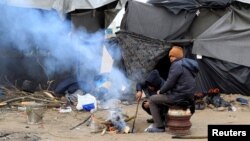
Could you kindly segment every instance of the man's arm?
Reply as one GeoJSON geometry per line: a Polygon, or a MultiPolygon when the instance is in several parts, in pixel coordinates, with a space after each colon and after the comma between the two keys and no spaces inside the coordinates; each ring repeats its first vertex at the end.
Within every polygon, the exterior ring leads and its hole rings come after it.
{"type": "Polygon", "coordinates": [[[170,68],[168,77],[164,84],[161,88],[159,92],[157,93],[162,94],[167,93],[167,91],[171,90],[176,84],[178,79],[182,73],[183,71],[181,64],[176,62],[177,63],[173,63],[170,68]]]}
{"type": "Polygon", "coordinates": [[[141,101],[140,100],[142,96],[142,92],[143,90],[146,86],[146,84],[144,83],[137,83],[136,86],[136,95],[135,96],[137,101],[141,101]]]}

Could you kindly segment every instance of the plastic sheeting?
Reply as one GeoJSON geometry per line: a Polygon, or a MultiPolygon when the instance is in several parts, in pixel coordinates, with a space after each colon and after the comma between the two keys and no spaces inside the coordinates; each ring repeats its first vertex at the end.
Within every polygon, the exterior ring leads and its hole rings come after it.
{"type": "Polygon", "coordinates": [[[135,1],[134,1],[129,0],[127,4],[125,13],[123,17],[121,25],[121,29],[148,37],[163,40],[167,40],[178,39],[182,38],[183,34],[186,32],[196,15],[195,13],[191,13],[183,11],[177,15],[174,14],[163,7],[157,7],[147,4],[135,1]]]}
{"type": "Polygon", "coordinates": [[[197,83],[198,91],[204,92],[208,92],[209,89],[214,88],[219,88],[222,93],[233,93],[246,95],[250,95],[250,69],[249,67],[245,67],[241,65],[236,64],[211,58],[203,57],[203,59],[198,61],[200,67],[200,71],[198,76],[197,79],[197,83]]]}
{"type": "MultiPolygon", "coordinates": [[[[118,0],[1,0],[0,3],[1,4],[6,4],[11,6],[15,6],[29,8],[36,8],[49,10],[54,9],[63,14],[68,13],[77,9],[95,9],[113,2],[118,0]]],[[[124,4],[125,4],[126,0],[119,0],[119,1],[117,4],[116,9],[121,9],[124,4]]]]}
{"type": "Polygon", "coordinates": [[[104,12],[100,11],[96,11],[92,10],[94,11],[90,11],[79,13],[72,13],[71,16],[71,20],[73,24],[75,29],[83,28],[87,30],[85,31],[91,32],[95,32],[99,30],[104,28],[105,26],[105,16],[104,12]]]}
{"type": "Polygon", "coordinates": [[[249,53],[250,55],[250,45],[249,47],[250,42],[249,38],[250,32],[250,23],[249,18],[250,20],[249,10],[239,10],[232,7],[232,10],[230,11],[217,21],[199,36],[194,40],[193,53],[198,54],[209,57],[230,62],[237,64],[246,66],[250,67],[250,61],[249,63],[250,58],[249,53]]]}
{"type": "MultiPolygon", "coordinates": [[[[229,93],[237,94],[250,95],[250,68],[237,64],[212,58],[207,57],[203,57],[201,60],[197,60],[199,64],[200,70],[196,79],[197,81],[197,92],[207,93],[209,89],[214,88],[219,88],[222,93],[229,93]]],[[[122,49],[122,56],[124,60],[124,65],[128,76],[131,80],[138,81],[143,81],[149,72],[156,67],[156,66],[162,58],[167,56],[168,51],[169,47],[163,42],[135,34],[126,32],[119,32],[117,34],[120,46],[122,49]]],[[[187,54],[192,52],[188,51],[189,47],[184,50],[187,51],[186,57],[188,57],[187,54]]],[[[166,66],[163,67],[170,67],[170,65],[166,66]]]]}
{"type": "Polygon", "coordinates": [[[85,31],[91,32],[95,32],[101,29],[107,28],[112,22],[115,17],[119,11],[120,10],[111,9],[109,10],[93,10],[76,13],[72,13],[70,14],[71,20],[73,24],[75,29],[83,28],[87,30],[85,31]]]}
{"type": "MultiPolygon", "coordinates": [[[[204,55],[202,59],[198,60],[200,68],[201,69],[197,78],[197,91],[206,92],[212,88],[219,88],[224,93],[235,93],[239,94],[250,95],[249,91],[250,89],[250,79],[249,58],[248,54],[250,54],[249,44],[249,27],[250,11],[243,8],[240,10],[233,8],[221,9],[212,9],[214,10],[204,8],[200,9],[200,16],[196,17],[191,27],[187,32],[190,33],[184,36],[194,42],[193,50],[193,54],[199,54],[204,55]]],[[[121,47],[123,50],[123,55],[126,72],[128,72],[128,76],[134,80],[140,80],[151,70],[155,67],[155,64],[159,63],[159,58],[166,57],[167,51],[161,51],[160,49],[158,53],[149,54],[152,50],[156,49],[156,46],[164,46],[164,43],[160,40],[149,38],[147,37],[154,34],[147,34],[147,28],[143,28],[146,24],[141,25],[140,22],[143,21],[142,23],[153,22],[146,27],[156,30],[152,19],[134,12],[135,14],[130,17],[126,12],[123,23],[129,31],[142,34],[140,35],[121,32],[117,34],[120,42],[121,47]],[[132,18],[134,23],[129,23],[132,18]],[[144,29],[140,33],[138,29],[144,29]],[[147,65],[143,65],[144,62],[147,65]]],[[[142,14],[146,8],[142,8],[139,6],[134,6],[136,10],[132,10],[128,2],[128,13],[132,11],[140,11],[142,14]]],[[[168,33],[172,30],[163,29],[160,24],[156,26],[161,27],[161,32],[158,34],[168,33]]],[[[145,15],[149,15],[147,11],[145,15]]],[[[159,13],[158,17],[162,17],[159,13]]],[[[180,15],[176,15],[177,18],[180,15]]],[[[160,7],[155,8],[161,9],[160,7]]],[[[162,18],[167,18],[163,16],[162,18]]],[[[175,23],[174,21],[171,25],[175,23]]]]}
{"type": "Polygon", "coordinates": [[[221,8],[228,7],[231,3],[232,0],[149,0],[148,3],[150,3],[154,5],[160,6],[164,6],[165,7],[169,10],[175,14],[179,14],[180,12],[184,10],[184,11],[195,12],[199,9],[203,7],[214,8],[221,8]]]}
{"type": "Polygon", "coordinates": [[[213,10],[205,8],[202,8],[198,11],[200,11],[200,13],[193,21],[191,25],[189,30],[188,31],[185,36],[185,38],[190,39],[194,39],[204,32],[206,30],[212,25],[219,19],[229,11],[229,9],[219,9],[213,10]]]}

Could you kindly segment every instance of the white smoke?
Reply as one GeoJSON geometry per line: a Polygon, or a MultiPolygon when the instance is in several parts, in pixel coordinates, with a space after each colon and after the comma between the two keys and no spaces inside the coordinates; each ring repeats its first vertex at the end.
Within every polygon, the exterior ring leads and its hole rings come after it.
{"type": "MultiPolygon", "coordinates": [[[[85,29],[74,31],[70,20],[61,20],[56,11],[49,11],[27,8],[21,8],[13,7],[2,4],[0,4],[0,11],[1,15],[0,22],[0,49],[15,50],[26,57],[33,56],[43,56],[41,60],[40,57],[35,57],[38,66],[42,67],[44,72],[49,80],[54,74],[68,70],[75,69],[79,80],[84,79],[93,79],[93,76],[99,73],[101,64],[102,54],[102,50],[105,39],[104,38],[104,31],[101,30],[95,33],[87,33],[85,29]]],[[[118,98],[120,94],[121,87],[128,85],[128,81],[122,72],[115,68],[109,73],[109,78],[112,82],[112,88],[108,96],[118,98]]],[[[34,77],[41,77],[41,73],[34,71],[31,66],[27,65],[30,67],[24,68],[26,72],[34,77]]],[[[7,63],[2,63],[1,68],[4,71],[5,65],[12,65],[7,63]]],[[[29,60],[25,63],[29,65],[29,60]]]]}
{"type": "Polygon", "coordinates": [[[47,75],[51,75],[58,71],[62,71],[67,70],[77,65],[78,61],[85,62],[84,65],[88,63],[88,69],[97,69],[101,53],[100,51],[104,39],[102,31],[95,33],[89,34],[83,31],[78,31],[75,33],[71,33],[72,29],[70,21],[62,21],[58,16],[56,12],[48,11],[43,11],[35,9],[31,9],[19,8],[1,5],[0,13],[1,13],[0,25],[1,31],[1,44],[7,45],[0,48],[8,47],[12,47],[16,49],[25,55],[34,55],[34,52],[38,53],[40,56],[42,52],[46,56],[43,64],[45,68],[47,75]]]}

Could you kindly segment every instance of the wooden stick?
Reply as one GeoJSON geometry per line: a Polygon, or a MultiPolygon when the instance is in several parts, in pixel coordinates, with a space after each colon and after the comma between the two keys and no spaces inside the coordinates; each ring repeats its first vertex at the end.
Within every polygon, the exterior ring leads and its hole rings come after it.
{"type": "Polygon", "coordinates": [[[28,97],[26,96],[22,96],[24,97],[19,97],[6,100],[1,102],[2,103],[7,103],[19,100],[24,100],[24,99],[28,97]]]}
{"type": "MultiPolygon", "coordinates": [[[[47,104],[42,104],[41,106],[49,108],[58,107],[60,107],[60,103],[49,103],[47,104]]],[[[26,105],[21,103],[12,103],[9,105],[16,106],[28,106],[30,105],[26,105]]]]}
{"type": "Polygon", "coordinates": [[[126,122],[130,121],[131,120],[136,118],[136,116],[131,116],[133,117],[129,117],[124,120],[126,122]]]}
{"type": "Polygon", "coordinates": [[[208,137],[206,136],[193,136],[195,135],[189,136],[181,136],[175,135],[177,136],[172,136],[172,139],[204,139],[208,137]]]}
{"type": "Polygon", "coordinates": [[[33,97],[31,96],[27,97],[26,98],[39,101],[48,102],[53,102],[50,100],[42,99],[33,97]]]}
{"type": "Polygon", "coordinates": [[[90,114],[85,120],[75,126],[69,129],[72,130],[78,127],[88,121],[92,116],[92,114],[90,114]]]}
{"type": "MultiPolygon", "coordinates": [[[[35,100],[39,101],[53,103],[57,103],[50,100],[43,99],[37,98],[30,96],[22,96],[24,97],[19,97],[6,100],[1,102],[2,103],[7,103],[20,100],[28,99],[35,100]]],[[[64,104],[66,102],[57,102],[60,103],[64,104]]]]}
{"type": "Polygon", "coordinates": [[[135,115],[135,116],[132,127],[131,132],[132,134],[134,132],[134,128],[137,115],[138,112],[139,102],[138,100],[137,105],[135,115]]]}
{"type": "Polygon", "coordinates": [[[104,135],[105,134],[107,130],[107,126],[106,125],[101,134],[102,135],[104,135]]]}

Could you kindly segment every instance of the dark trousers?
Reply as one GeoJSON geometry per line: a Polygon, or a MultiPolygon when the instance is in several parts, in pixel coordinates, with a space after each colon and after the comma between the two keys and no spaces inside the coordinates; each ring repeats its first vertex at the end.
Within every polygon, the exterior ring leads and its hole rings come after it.
{"type": "Polygon", "coordinates": [[[149,100],[144,100],[142,103],[142,109],[150,115],[151,115],[150,108],[147,108],[143,105],[149,100]]]}
{"type": "Polygon", "coordinates": [[[166,116],[168,109],[168,105],[172,105],[173,103],[172,104],[172,99],[169,97],[165,95],[154,95],[150,97],[150,101],[149,105],[152,116],[154,120],[154,127],[164,127],[166,122],[166,120],[165,122],[162,118],[163,111],[165,116],[166,116]]]}
{"type": "MultiPolygon", "coordinates": [[[[160,109],[160,113],[162,120],[165,120],[165,116],[168,110],[168,107],[164,105],[162,105],[160,109]]],[[[150,111],[150,110],[149,106],[148,108],[144,107],[144,104],[148,101],[150,100],[146,100],[142,102],[142,108],[144,111],[150,115],[152,115],[150,111]]]]}
{"type": "Polygon", "coordinates": [[[170,95],[154,95],[152,96],[151,96],[149,100],[150,100],[149,107],[150,107],[150,111],[154,120],[154,126],[157,127],[163,127],[165,122],[167,121],[162,120],[162,111],[165,111],[165,114],[167,114],[168,107],[171,106],[175,106],[173,105],[185,107],[190,109],[192,115],[195,111],[195,106],[194,101],[193,99],[188,97],[184,97],[181,99],[177,100],[177,99],[170,95]]]}

